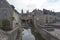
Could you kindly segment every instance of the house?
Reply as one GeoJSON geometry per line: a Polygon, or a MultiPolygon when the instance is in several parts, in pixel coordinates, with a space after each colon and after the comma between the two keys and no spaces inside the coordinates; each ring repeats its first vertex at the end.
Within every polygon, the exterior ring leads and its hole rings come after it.
{"type": "Polygon", "coordinates": [[[45,20],[46,22],[45,23],[47,24],[56,22],[55,17],[56,19],[55,15],[56,17],[56,13],[49,10],[43,9],[43,13],[45,16],[45,20]]]}
{"type": "Polygon", "coordinates": [[[34,16],[34,18],[40,25],[43,25],[53,23],[56,21],[56,17],[55,14],[56,16],[55,12],[50,11],[45,9],[42,10],[44,11],[40,10],[34,10],[35,13],[33,13],[37,15],[34,16]]]}

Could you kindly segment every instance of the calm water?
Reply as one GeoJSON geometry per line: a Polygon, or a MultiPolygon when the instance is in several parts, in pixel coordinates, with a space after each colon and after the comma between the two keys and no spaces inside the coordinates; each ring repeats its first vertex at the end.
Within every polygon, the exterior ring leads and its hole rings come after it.
{"type": "Polygon", "coordinates": [[[31,29],[23,29],[25,30],[21,33],[24,34],[22,36],[22,40],[35,40],[35,38],[33,34],[31,33],[31,29]]]}

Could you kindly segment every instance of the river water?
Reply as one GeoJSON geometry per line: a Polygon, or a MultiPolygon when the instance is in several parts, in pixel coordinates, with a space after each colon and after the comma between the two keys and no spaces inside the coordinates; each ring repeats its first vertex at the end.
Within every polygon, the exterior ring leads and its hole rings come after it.
{"type": "Polygon", "coordinates": [[[31,33],[31,29],[23,29],[25,30],[21,33],[24,34],[22,36],[22,40],[35,40],[35,38],[33,34],[31,33]]]}

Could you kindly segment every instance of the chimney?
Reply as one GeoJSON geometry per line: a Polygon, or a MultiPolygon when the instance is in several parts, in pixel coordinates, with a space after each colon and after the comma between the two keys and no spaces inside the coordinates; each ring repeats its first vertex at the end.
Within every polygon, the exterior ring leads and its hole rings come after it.
{"type": "Polygon", "coordinates": [[[21,11],[22,15],[23,13],[23,8],[21,11]]]}

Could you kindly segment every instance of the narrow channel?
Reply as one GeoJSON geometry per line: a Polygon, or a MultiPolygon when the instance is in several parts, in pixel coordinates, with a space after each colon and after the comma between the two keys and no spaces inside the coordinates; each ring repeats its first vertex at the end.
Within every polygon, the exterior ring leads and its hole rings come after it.
{"type": "Polygon", "coordinates": [[[35,38],[33,34],[31,33],[31,29],[23,29],[25,30],[21,33],[24,34],[22,36],[22,40],[35,40],[35,38]]]}
{"type": "Polygon", "coordinates": [[[44,40],[44,39],[41,35],[36,29],[34,26],[34,24],[33,20],[30,20],[29,23],[26,21],[24,22],[24,26],[22,23],[22,25],[24,29],[24,31],[22,33],[22,40],[44,40]]]}
{"type": "Polygon", "coordinates": [[[30,29],[24,29],[24,31],[22,33],[22,40],[44,40],[39,33],[36,33],[32,34],[32,30],[30,29]]]}

